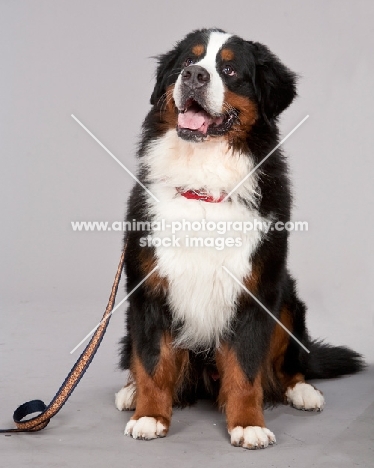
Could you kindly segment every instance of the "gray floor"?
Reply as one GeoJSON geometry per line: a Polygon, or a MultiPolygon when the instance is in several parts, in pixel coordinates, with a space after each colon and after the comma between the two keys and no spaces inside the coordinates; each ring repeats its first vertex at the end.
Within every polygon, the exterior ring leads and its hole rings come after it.
{"type": "MultiPolygon", "coordinates": [[[[114,316],[102,345],[91,367],[67,404],[43,432],[32,434],[0,435],[1,466],[60,467],[163,467],[168,466],[181,468],[194,466],[235,467],[247,466],[284,468],[289,467],[374,467],[374,365],[361,374],[343,379],[317,382],[318,388],[323,391],[327,401],[326,409],[320,414],[300,412],[284,405],[266,412],[267,425],[277,436],[277,445],[264,450],[250,451],[230,446],[223,417],[209,402],[201,402],[192,408],[174,411],[171,430],[167,438],[148,442],[139,441],[123,436],[123,429],[132,412],[119,413],[114,406],[114,393],[120,388],[125,376],[116,369],[116,355],[117,343],[122,331],[122,313],[114,316]]],[[[0,346],[3,379],[0,384],[0,427],[12,426],[11,416],[15,407],[25,401],[36,398],[49,402],[78,355],[68,353],[95,324],[95,320],[100,314],[96,307],[61,305],[42,305],[21,304],[6,310],[7,318],[1,329],[0,346]]]]}

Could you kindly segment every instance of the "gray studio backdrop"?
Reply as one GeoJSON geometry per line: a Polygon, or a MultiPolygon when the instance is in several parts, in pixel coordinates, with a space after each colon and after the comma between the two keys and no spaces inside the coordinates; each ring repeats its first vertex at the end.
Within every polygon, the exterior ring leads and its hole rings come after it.
{"type": "MultiPolygon", "coordinates": [[[[311,116],[283,145],[290,162],[295,197],[293,219],[309,222],[309,231],[291,233],[289,265],[297,279],[301,295],[309,307],[308,322],[313,336],[323,337],[336,344],[347,344],[374,360],[372,341],[374,322],[372,294],[373,282],[372,214],[373,148],[373,3],[369,1],[220,1],[158,2],[94,1],[2,1],[0,5],[1,99],[0,103],[1,205],[1,343],[17,348],[18,340],[28,344],[30,359],[37,350],[38,336],[44,324],[56,333],[51,342],[67,351],[96,324],[106,301],[121,249],[122,232],[72,232],[71,221],[119,221],[123,216],[133,180],[70,116],[75,115],[132,171],[136,169],[135,152],[141,122],[149,108],[149,97],[153,86],[155,61],[151,57],[166,51],[189,31],[201,27],[220,27],[249,39],[265,43],[293,70],[300,75],[298,98],[281,118],[281,131],[284,136],[306,115],[311,116]],[[69,325],[75,338],[58,332],[67,311],[78,320],[69,325]],[[31,327],[20,336],[18,332],[27,318],[31,327]],[[35,315],[39,321],[34,329],[31,318],[35,315]]],[[[122,310],[114,320],[113,344],[122,334],[122,310]]]]}

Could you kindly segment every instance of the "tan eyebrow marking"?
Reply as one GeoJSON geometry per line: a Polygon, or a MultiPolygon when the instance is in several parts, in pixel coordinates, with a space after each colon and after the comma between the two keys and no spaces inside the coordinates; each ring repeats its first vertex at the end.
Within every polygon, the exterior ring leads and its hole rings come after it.
{"type": "Polygon", "coordinates": [[[221,54],[221,58],[226,61],[230,61],[234,59],[234,52],[230,49],[224,48],[226,49],[222,49],[221,54]]]}
{"type": "Polygon", "coordinates": [[[203,54],[205,49],[204,45],[200,44],[196,44],[192,49],[193,54],[197,56],[199,56],[203,54]]]}

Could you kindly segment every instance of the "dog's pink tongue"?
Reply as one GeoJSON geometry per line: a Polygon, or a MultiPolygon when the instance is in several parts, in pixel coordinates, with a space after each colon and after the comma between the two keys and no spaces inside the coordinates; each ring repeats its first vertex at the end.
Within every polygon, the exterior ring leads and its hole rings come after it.
{"type": "Polygon", "coordinates": [[[186,112],[178,114],[178,126],[182,128],[186,128],[192,130],[199,130],[205,133],[207,132],[208,125],[211,123],[211,119],[208,116],[205,111],[195,112],[191,110],[187,110],[186,112]]]}

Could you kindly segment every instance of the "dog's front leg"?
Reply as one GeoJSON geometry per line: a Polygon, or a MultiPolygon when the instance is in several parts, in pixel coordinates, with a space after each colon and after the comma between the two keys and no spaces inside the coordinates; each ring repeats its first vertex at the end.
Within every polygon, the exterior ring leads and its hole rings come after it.
{"type": "Polygon", "coordinates": [[[216,360],[217,366],[220,376],[220,382],[219,405],[225,410],[228,430],[231,438],[231,444],[249,449],[264,448],[276,442],[273,433],[265,427],[263,412],[263,394],[261,382],[261,373],[259,371],[252,381],[245,375],[239,362],[234,348],[227,344],[222,344],[216,355],[216,360]]]}
{"type": "Polygon", "coordinates": [[[183,351],[177,350],[172,346],[172,340],[169,334],[164,333],[161,338],[159,357],[158,362],[154,370],[151,374],[146,370],[139,355],[135,351],[132,357],[131,371],[135,380],[136,390],[136,409],[134,414],[127,424],[125,430],[125,434],[131,436],[136,439],[142,439],[147,440],[165,436],[167,434],[170,424],[172,412],[173,396],[175,391],[175,387],[183,367],[181,364],[184,360],[183,351]]]}

